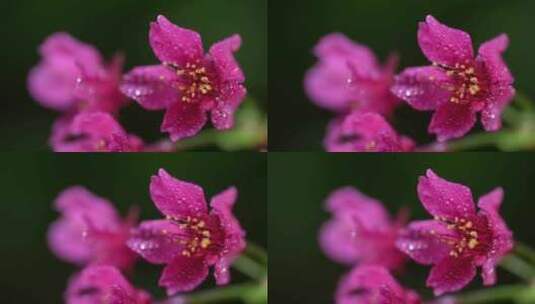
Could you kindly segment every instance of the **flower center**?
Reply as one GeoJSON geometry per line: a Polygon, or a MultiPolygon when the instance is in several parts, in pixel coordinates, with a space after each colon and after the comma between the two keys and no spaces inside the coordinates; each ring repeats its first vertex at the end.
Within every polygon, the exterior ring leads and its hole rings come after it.
{"type": "Polygon", "coordinates": [[[173,218],[168,216],[167,219],[176,222],[182,230],[186,232],[186,237],[178,240],[179,244],[184,247],[181,253],[184,256],[190,257],[194,255],[206,252],[205,251],[220,248],[217,244],[218,242],[214,240],[214,234],[206,221],[198,218],[189,216],[179,219],[173,218]]]}
{"type": "Polygon", "coordinates": [[[447,229],[456,231],[458,233],[459,237],[455,239],[451,238],[445,238],[444,240],[447,244],[451,246],[451,250],[448,255],[455,257],[458,257],[464,252],[468,250],[474,250],[480,243],[480,237],[479,233],[475,227],[474,223],[468,219],[455,217],[452,220],[445,217],[436,216],[434,220],[440,221],[447,224],[447,229]]]}
{"type": "Polygon", "coordinates": [[[482,82],[476,73],[476,69],[472,66],[458,63],[453,67],[433,63],[433,65],[437,66],[446,71],[446,75],[453,79],[454,85],[452,86],[448,86],[445,88],[453,93],[449,100],[451,103],[460,104],[466,104],[470,103],[471,98],[475,97],[482,92],[482,82]]]}
{"type": "Polygon", "coordinates": [[[181,67],[171,63],[166,63],[166,65],[174,69],[180,80],[177,87],[181,94],[180,98],[182,102],[190,103],[194,103],[200,100],[202,97],[207,95],[214,91],[214,84],[206,66],[199,61],[194,62],[196,63],[186,63],[186,65],[181,67]]]}

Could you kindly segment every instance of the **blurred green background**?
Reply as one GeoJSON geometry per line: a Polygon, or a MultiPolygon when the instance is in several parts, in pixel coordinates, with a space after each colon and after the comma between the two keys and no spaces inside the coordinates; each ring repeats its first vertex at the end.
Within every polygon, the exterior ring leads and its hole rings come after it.
{"type": "MultiPolygon", "coordinates": [[[[259,153],[204,153],[196,152],[171,156],[163,154],[113,155],[100,155],[94,154],[78,155],[26,154],[1,154],[0,166],[4,169],[0,179],[2,187],[2,201],[0,205],[0,238],[2,242],[0,249],[0,303],[27,303],[31,304],[62,303],[62,297],[68,277],[76,271],[76,267],[59,260],[47,249],[46,232],[49,224],[59,216],[52,208],[52,203],[60,191],[72,185],[83,185],[96,194],[111,200],[124,216],[132,205],[139,206],[141,219],[155,219],[161,216],[150,199],[148,188],[151,176],[160,168],[164,168],[175,177],[196,183],[203,187],[207,199],[234,184],[239,189],[239,197],[234,211],[247,233],[247,238],[265,248],[267,244],[266,193],[266,155],[259,153]]],[[[165,292],[156,285],[162,267],[139,260],[135,268],[134,282],[137,286],[145,288],[158,298],[162,298],[165,292]]],[[[233,283],[245,281],[245,277],[233,271],[233,283]]],[[[203,286],[211,287],[214,281],[211,276],[203,286]]]]}
{"type": "MultiPolygon", "coordinates": [[[[0,35],[5,38],[0,54],[4,62],[0,79],[2,109],[4,114],[0,122],[0,135],[3,149],[16,150],[48,150],[47,142],[52,123],[57,116],[55,112],[43,108],[30,97],[26,89],[27,72],[40,60],[36,49],[48,35],[58,31],[66,31],[81,40],[95,45],[108,60],[117,52],[122,52],[126,55],[125,72],[138,65],[149,65],[158,63],[148,43],[148,35],[149,23],[154,20],[158,14],[164,14],[174,23],[199,31],[204,39],[205,50],[213,43],[236,33],[242,36],[243,42],[241,50],[237,53],[237,57],[246,74],[246,84],[250,95],[260,102],[262,107],[266,107],[267,91],[267,0],[175,0],[109,0],[82,1],[50,0],[3,0],[0,4],[0,9],[3,14],[0,35]]],[[[151,141],[166,136],[158,131],[163,115],[163,111],[145,111],[134,103],[121,112],[121,123],[131,132],[151,141]]]]}
{"type": "MultiPolygon", "coordinates": [[[[479,44],[503,32],[510,36],[511,42],[505,58],[516,79],[515,87],[535,99],[535,88],[533,81],[535,42],[533,31],[535,27],[535,0],[451,0],[445,1],[401,0],[341,0],[331,1],[271,0],[269,4],[270,19],[269,44],[270,100],[270,148],[278,151],[299,150],[306,151],[323,149],[322,142],[326,125],[333,115],[329,112],[317,107],[308,100],[303,91],[303,78],[305,71],[316,62],[311,50],[322,35],[336,31],[344,33],[353,40],[369,46],[383,62],[390,52],[397,52],[400,56],[400,68],[429,64],[416,43],[417,25],[427,14],[431,14],[448,25],[463,29],[472,35],[476,51],[479,44]]],[[[430,113],[414,111],[403,105],[395,115],[394,125],[400,132],[411,136],[421,143],[429,142],[434,138],[427,134],[427,126],[430,120],[430,113]]],[[[471,132],[480,130],[479,126],[471,132]]]]}
{"type": "MultiPolygon", "coordinates": [[[[497,186],[502,186],[506,192],[502,207],[502,214],[514,234],[515,239],[535,247],[535,232],[533,222],[535,188],[531,185],[535,177],[535,159],[532,154],[486,153],[437,154],[362,154],[357,157],[345,154],[305,153],[270,153],[268,168],[269,175],[268,220],[269,229],[270,273],[269,300],[274,303],[331,303],[339,278],[350,269],[329,260],[320,250],[317,240],[318,229],[330,217],[323,207],[324,200],[328,194],[339,187],[349,185],[356,187],[364,193],[383,202],[392,215],[404,206],[410,208],[411,219],[426,219],[430,218],[419,202],[416,191],[418,176],[425,174],[426,168],[431,168],[443,178],[468,185],[476,199],[497,186]]],[[[405,275],[400,279],[403,284],[415,289],[427,299],[431,296],[430,290],[424,287],[429,267],[409,262],[405,275]]],[[[498,269],[498,284],[518,282],[511,274],[498,269]]],[[[479,275],[469,288],[482,288],[479,275]]]]}

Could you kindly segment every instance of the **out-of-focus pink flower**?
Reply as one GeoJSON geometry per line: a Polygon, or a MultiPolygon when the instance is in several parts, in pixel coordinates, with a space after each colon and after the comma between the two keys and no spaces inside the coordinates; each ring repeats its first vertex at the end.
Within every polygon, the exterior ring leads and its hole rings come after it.
{"type": "Polygon", "coordinates": [[[380,265],[392,269],[398,269],[402,267],[406,259],[402,252],[396,248],[395,243],[398,233],[405,221],[404,214],[401,212],[397,221],[393,221],[383,206],[380,202],[364,195],[352,187],[343,187],[333,192],[326,200],[326,207],[333,217],[323,225],[319,236],[320,244],[324,252],[332,259],[338,262],[346,264],[380,265]]]}
{"type": "Polygon", "coordinates": [[[320,61],[306,73],[304,83],[306,92],[313,102],[322,107],[339,113],[343,113],[355,110],[376,112],[388,116],[400,101],[390,92],[390,88],[393,83],[393,79],[398,60],[396,56],[391,56],[385,66],[380,65],[372,51],[368,48],[352,41],[342,34],[338,33],[325,35],[314,48],[314,53],[320,61]]]}
{"type": "Polygon", "coordinates": [[[481,197],[478,203],[479,211],[477,213],[470,189],[463,185],[447,181],[439,177],[433,171],[428,170],[426,176],[421,176],[418,185],[418,193],[420,200],[427,211],[434,216],[434,220],[415,221],[411,223],[401,235],[397,242],[398,248],[407,254],[419,264],[433,265],[426,284],[433,289],[436,295],[459,290],[468,284],[476,276],[476,267],[482,267],[482,277],[485,285],[493,285],[496,281],[495,267],[502,257],[508,253],[513,247],[512,233],[506,225],[499,213],[499,209],[503,196],[503,191],[500,187],[481,197]]]}
{"type": "Polygon", "coordinates": [[[428,66],[407,68],[397,77],[392,92],[404,100],[415,109],[425,111],[435,111],[428,131],[437,135],[439,141],[444,141],[448,139],[462,137],[472,128],[476,121],[476,113],[481,112],[481,118],[483,126],[487,131],[495,131],[501,128],[501,113],[513,98],[515,91],[513,87],[513,78],[501,55],[508,47],[508,36],[504,34],[482,44],[476,57],[474,57],[470,35],[463,31],[448,27],[429,15],[424,22],[419,23],[418,42],[424,54],[434,65],[428,66]]]}
{"type": "Polygon", "coordinates": [[[145,291],[134,288],[123,276],[119,270],[112,266],[89,266],[77,274],[70,279],[68,288],[65,294],[65,300],[67,304],[136,304],[151,304],[151,296],[145,291]]]}
{"type": "Polygon", "coordinates": [[[152,49],[162,64],[135,68],[125,76],[121,89],[123,93],[137,101],[141,106],[148,110],[158,110],[165,109],[166,113],[161,128],[162,132],[168,132],[173,141],[192,136],[198,133],[206,123],[209,112],[211,120],[216,129],[223,130],[232,128],[234,123],[234,113],[246,94],[246,90],[243,84],[245,77],[233,54],[241,46],[241,39],[239,35],[234,35],[213,45],[207,54],[204,53],[201,37],[197,32],[176,26],[163,16],[158,16],[157,21],[151,24],[149,39],[152,49]]]}
{"type": "Polygon", "coordinates": [[[46,107],[63,112],[75,113],[83,111],[100,111],[114,113],[128,100],[119,92],[119,83],[121,79],[122,57],[116,56],[109,65],[105,64],[99,52],[93,47],[77,40],[66,33],[57,33],[52,35],[41,45],[39,50],[42,57],[41,62],[30,72],[28,80],[28,88],[33,97],[41,104],[46,107]]]}
{"type": "Polygon", "coordinates": [[[411,290],[403,288],[388,271],[386,268],[378,266],[357,266],[347,275],[340,281],[336,294],[336,304],[421,304],[422,302],[418,294],[411,290]]]}
{"type": "Polygon", "coordinates": [[[50,144],[55,152],[137,152],[143,150],[143,143],[141,139],[134,135],[128,134],[116,120],[110,114],[102,112],[85,112],[77,115],[72,118],[69,116],[63,116],[56,121],[52,129],[52,134],[50,140],[50,144]]]}
{"type": "Polygon", "coordinates": [[[334,119],[327,127],[327,133],[324,142],[325,149],[330,152],[408,152],[414,149],[414,142],[408,137],[399,135],[382,116],[376,113],[363,113],[358,111],[354,111],[348,115],[334,119]]]}
{"type": "Polygon", "coordinates": [[[126,246],[126,242],[129,236],[129,231],[135,223],[135,218],[121,219],[110,202],[91,193],[83,187],[75,186],[63,191],[55,201],[55,208],[63,215],[49,227],[48,240],[50,249],[61,259],[78,265],[95,264],[113,265],[121,269],[129,269],[135,261],[137,255],[126,246]]]}
{"type": "Polygon", "coordinates": [[[150,262],[156,264],[167,264],[160,278],[159,284],[167,289],[168,294],[193,290],[207,278],[210,266],[215,266],[214,274],[218,285],[227,284],[230,279],[230,271],[229,267],[245,248],[245,233],[232,213],[232,209],[237,197],[237,190],[232,187],[213,197],[210,204],[213,210],[208,211],[203,189],[194,184],[179,180],[170,176],[165,170],[160,169],[157,176],[152,177],[150,188],[151,197],[157,208],[165,215],[167,219],[144,221],[136,228],[128,242],[128,246],[150,262]]]}

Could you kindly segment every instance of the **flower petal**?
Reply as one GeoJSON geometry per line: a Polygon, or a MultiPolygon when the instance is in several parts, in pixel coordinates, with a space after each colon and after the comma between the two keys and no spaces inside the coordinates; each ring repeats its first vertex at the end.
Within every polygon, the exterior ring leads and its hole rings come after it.
{"type": "Polygon", "coordinates": [[[102,69],[102,64],[100,55],[96,49],[89,45],[79,41],[65,33],[55,33],[46,39],[39,50],[43,59],[40,64],[31,71],[28,80],[28,88],[33,97],[44,106],[60,111],[64,111],[74,106],[76,81],[82,70],[93,71],[102,69]]]}
{"type": "Polygon", "coordinates": [[[419,22],[418,37],[418,42],[420,47],[427,58],[432,62],[450,66],[457,64],[468,63],[472,61],[474,57],[471,38],[469,34],[461,30],[449,27],[441,23],[432,16],[427,15],[425,22],[419,22]]]}
{"type": "Polygon", "coordinates": [[[496,84],[502,84],[507,85],[512,84],[514,80],[512,75],[502,57],[502,53],[507,49],[509,42],[508,36],[506,34],[502,34],[482,44],[479,49],[477,60],[483,64],[488,75],[491,83],[496,84]]]}
{"type": "Polygon", "coordinates": [[[57,210],[62,213],[65,217],[82,222],[89,222],[93,228],[101,230],[114,230],[119,226],[120,218],[117,212],[114,208],[111,202],[92,193],[83,187],[79,186],[72,186],[61,192],[56,199],[54,205],[57,210]]]}
{"type": "Polygon", "coordinates": [[[440,69],[433,66],[428,66],[424,67],[415,67],[406,69],[396,77],[395,82],[391,90],[396,96],[406,101],[412,108],[419,110],[432,110],[447,102],[451,96],[451,92],[446,89],[452,80],[440,69]]]}
{"type": "Polygon", "coordinates": [[[314,48],[314,52],[320,61],[306,73],[304,82],[305,90],[311,99],[320,106],[333,111],[340,112],[347,111],[351,106],[350,102],[357,102],[354,90],[349,85],[349,81],[352,76],[352,72],[348,66],[348,62],[353,62],[353,68],[358,74],[367,75],[373,71],[375,73],[380,70],[373,52],[368,48],[352,41],[342,34],[338,33],[333,33],[323,37],[314,48]]]}
{"type": "Polygon", "coordinates": [[[502,188],[497,188],[489,193],[481,197],[478,203],[481,215],[487,218],[488,225],[492,233],[492,242],[490,245],[489,253],[486,260],[483,264],[482,274],[485,285],[493,285],[496,281],[495,267],[503,257],[513,249],[514,244],[512,231],[507,226],[500,214],[499,211],[500,206],[503,199],[503,192],[502,188]]]}
{"type": "Polygon", "coordinates": [[[375,55],[369,48],[363,45],[353,42],[343,34],[339,33],[332,33],[322,37],[314,49],[314,54],[322,61],[328,61],[332,60],[341,61],[349,61],[357,63],[359,64],[354,66],[365,74],[377,69],[378,65],[375,55]]]}
{"type": "MultiPolygon", "coordinates": [[[[350,273],[343,277],[337,288],[336,295],[336,303],[340,304],[363,303],[412,303],[415,299],[411,299],[411,302],[407,302],[405,291],[387,270],[383,267],[371,266],[356,266],[350,273]]],[[[411,298],[415,297],[411,292],[411,298]]]]}
{"type": "Polygon", "coordinates": [[[325,254],[331,259],[339,263],[351,265],[358,261],[361,256],[361,247],[356,245],[359,243],[357,235],[355,232],[355,225],[346,217],[338,217],[327,222],[321,227],[319,235],[319,244],[325,254]]]}
{"type": "Polygon", "coordinates": [[[151,197],[157,208],[165,215],[173,217],[181,218],[185,216],[193,216],[207,213],[207,207],[203,189],[195,184],[179,180],[168,174],[164,169],[160,169],[157,175],[151,177],[150,190],[151,197]]]}
{"type": "Polygon", "coordinates": [[[216,105],[210,112],[211,116],[211,120],[215,128],[219,130],[225,130],[233,128],[234,124],[234,113],[244,99],[247,92],[245,88],[241,84],[231,83],[227,83],[221,90],[221,94],[220,98],[216,101],[216,105]]]}
{"type": "Polygon", "coordinates": [[[474,125],[476,120],[476,116],[472,109],[468,105],[464,105],[448,102],[438,107],[432,118],[428,131],[437,135],[437,140],[441,142],[445,141],[449,139],[461,137],[468,133],[474,125]]]}
{"type": "Polygon", "coordinates": [[[127,246],[151,263],[158,264],[169,263],[177,256],[181,254],[183,247],[178,240],[184,240],[185,231],[180,228],[178,224],[167,220],[153,220],[142,222],[138,227],[133,230],[130,237],[127,242],[127,246]]]}
{"type": "Polygon", "coordinates": [[[305,90],[309,98],[320,107],[337,112],[342,112],[347,111],[350,107],[350,102],[356,102],[353,91],[348,84],[351,77],[351,72],[345,61],[332,61],[328,62],[319,62],[306,73],[304,81],[305,90]]]}
{"type": "Polygon", "coordinates": [[[169,107],[166,112],[161,127],[161,132],[168,132],[172,141],[177,141],[184,138],[196,135],[206,123],[207,117],[206,111],[197,104],[191,104],[184,102],[176,102],[169,107]]]}
{"type": "Polygon", "coordinates": [[[417,188],[418,196],[424,207],[429,213],[435,216],[439,216],[449,218],[459,217],[460,218],[464,218],[475,215],[475,205],[473,201],[472,194],[469,188],[461,184],[450,182],[438,176],[431,169],[427,169],[426,176],[420,176],[417,188]]]}
{"type": "Polygon", "coordinates": [[[334,214],[345,214],[354,211],[361,225],[367,229],[381,229],[390,225],[390,221],[388,213],[381,202],[365,195],[353,187],[343,187],[336,190],[330,194],[326,201],[326,209],[334,214]]]}
{"type": "Polygon", "coordinates": [[[166,288],[168,295],[172,295],[178,292],[185,292],[193,290],[205,280],[208,275],[208,267],[202,258],[187,257],[179,255],[169,264],[165,268],[159,280],[159,285],[166,288]]]}
{"type": "Polygon", "coordinates": [[[64,111],[73,106],[74,101],[74,91],[76,84],[76,80],[79,74],[79,71],[73,62],[62,60],[55,60],[53,63],[49,62],[42,63],[31,70],[28,80],[28,89],[33,98],[44,106],[59,111],[64,111]]]}
{"type": "Polygon", "coordinates": [[[126,136],[126,132],[124,130],[114,118],[110,114],[101,112],[94,113],[81,113],[74,117],[73,121],[70,127],[71,133],[76,134],[85,134],[93,138],[107,138],[114,134],[122,136],[126,136]]]}
{"type": "Polygon", "coordinates": [[[493,86],[492,87],[489,93],[490,95],[487,99],[485,107],[481,113],[481,119],[483,126],[486,131],[496,131],[501,129],[501,116],[502,112],[507,105],[511,102],[515,94],[515,89],[511,86],[493,86]]]}
{"type": "Polygon", "coordinates": [[[433,220],[427,220],[423,221],[415,221],[409,224],[405,230],[401,233],[396,242],[398,249],[410,256],[412,259],[421,264],[436,264],[449,255],[450,249],[450,245],[447,245],[446,240],[453,240],[458,237],[454,231],[448,229],[443,223],[433,220]]]}
{"type": "Polygon", "coordinates": [[[237,197],[237,191],[235,187],[231,187],[213,197],[210,203],[212,209],[212,213],[218,217],[225,232],[225,241],[221,258],[216,262],[214,274],[218,285],[227,284],[230,280],[230,271],[229,267],[245,248],[246,247],[245,238],[245,232],[241,227],[239,222],[234,215],[232,209],[237,197]]]}
{"type": "Polygon", "coordinates": [[[209,53],[214,61],[216,69],[218,70],[218,73],[223,81],[235,81],[241,83],[245,80],[243,72],[236,60],[233,54],[241,47],[241,38],[239,34],[235,34],[221,41],[216,43],[210,48],[209,53]]]}
{"type": "Polygon", "coordinates": [[[327,127],[326,134],[323,143],[324,149],[329,152],[354,152],[354,143],[351,141],[346,141],[342,140],[344,137],[342,133],[342,127],[343,117],[337,117],[330,121],[327,127]]]}
{"type": "Polygon", "coordinates": [[[85,240],[83,236],[85,227],[79,223],[64,219],[60,219],[50,225],[47,237],[50,250],[58,257],[65,261],[79,265],[82,265],[86,263],[90,260],[92,253],[91,247],[89,245],[85,240]]]}
{"type": "Polygon", "coordinates": [[[135,100],[144,108],[150,110],[155,110],[167,108],[172,103],[177,101],[178,97],[178,90],[173,86],[173,82],[176,80],[177,76],[171,69],[161,65],[147,66],[135,68],[127,74],[124,77],[120,87],[122,93],[135,100]]]}
{"type": "Polygon", "coordinates": [[[434,294],[437,296],[441,295],[447,292],[451,292],[459,290],[467,285],[476,275],[476,268],[471,258],[467,257],[447,257],[432,268],[427,280],[427,286],[434,289],[434,294]]]}
{"type": "Polygon", "coordinates": [[[135,289],[123,276],[116,268],[109,266],[89,266],[80,273],[70,279],[68,288],[65,295],[65,299],[66,303],[73,304],[110,303],[146,304],[150,303],[150,296],[144,291],[135,289]]]}
{"type": "Polygon", "coordinates": [[[150,44],[155,54],[161,62],[165,63],[169,62],[179,65],[184,65],[189,62],[193,62],[204,57],[204,53],[201,37],[197,32],[177,26],[169,21],[166,17],[159,15],[156,22],[152,22],[150,26],[149,39],[150,44]]]}

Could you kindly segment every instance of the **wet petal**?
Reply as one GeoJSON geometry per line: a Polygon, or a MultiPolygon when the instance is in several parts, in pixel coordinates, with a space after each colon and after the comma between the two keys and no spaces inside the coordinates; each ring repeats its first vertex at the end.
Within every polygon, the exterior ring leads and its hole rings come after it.
{"type": "Polygon", "coordinates": [[[240,48],[241,44],[241,39],[240,35],[236,34],[216,43],[210,48],[209,53],[214,61],[216,67],[220,76],[223,81],[230,81],[243,82],[245,79],[244,75],[241,69],[234,56],[234,52],[235,52],[240,48]]]}
{"type": "Polygon", "coordinates": [[[471,38],[469,34],[461,30],[449,27],[441,23],[432,16],[427,15],[425,22],[419,22],[418,37],[418,42],[420,47],[425,55],[430,61],[445,65],[452,66],[458,64],[469,63],[474,58],[471,38]]]}
{"type": "Polygon", "coordinates": [[[197,104],[191,104],[184,102],[176,102],[167,109],[161,127],[161,132],[168,132],[172,141],[177,141],[184,138],[196,135],[206,123],[207,119],[207,113],[197,104]]]}
{"type": "Polygon", "coordinates": [[[502,57],[502,53],[507,49],[509,42],[508,36],[506,34],[502,34],[482,44],[479,49],[478,60],[480,62],[484,65],[485,69],[489,76],[491,83],[496,84],[508,85],[513,83],[513,77],[502,57]]]}
{"type": "Polygon", "coordinates": [[[234,113],[239,106],[242,102],[247,92],[245,88],[240,84],[233,83],[229,83],[222,88],[220,93],[221,95],[214,108],[210,112],[211,116],[211,120],[215,128],[219,130],[225,130],[233,128],[234,124],[234,113]]]}
{"type": "Polygon", "coordinates": [[[197,32],[177,26],[169,21],[166,17],[161,15],[157,17],[156,22],[152,22],[150,26],[149,38],[150,44],[155,54],[161,62],[165,63],[168,62],[180,65],[184,65],[189,62],[190,63],[203,58],[204,54],[201,37],[197,32]]]}
{"type": "Polygon", "coordinates": [[[469,188],[461,184],[450,182],[438,176],[429,168],[426,172],[426,176],[420,176],[417,188],[419,198],[426,210],[432,215],[450,218],[458,217],[460,218],[464,218],[475,215],[475,205],[473,201],[472,194],[469,188]]]}
{"type": "Polygon", "coordinates": [[[178,224],[167,220],[143,221],[137,228],[133,230],[131,236],[127,242],[128,247],[140,255],[151,263],[160,264],[171,262],[176,256],[180,255],[184,245],[181,244],[181,241],[188,241],[187,237],[185,236],[187,231],[180,228],[178,224]]]}
{"type": "Polygon", "coordinates": [[[471,130],[474,125],[476,120],[476,116],[472,109],[467,105],[456,104],[449,102],[438,107],[432,118],[428,131],[437,135],[437,140],[441,142],[445,141],[449,139],[462,137],[471,130]]]}
{"type": "Polygon", "coordinates": [[[221,258],[216,262],[214,274],[218,285],[227,284],[230,280],[230,271],[229,267],[245,248],[245,232],[241,227],[239,222],[233,213],[232,209],[237,198],[237,191],[235,187],[231,187],[213,197],[210,203],[212,209],[212,213],[218,217],[225,232],[225,240],[221,258]]]}
{"type": "Polygon", "coordinates": [[[144,108],[150,110],[155,110],[167,108],[172,103],[177,101],[178,97],[178,90],[172,86],[177,77],[175,73],[172,70],[161,65],[137,67],[124,76],[123,81],[120,88],[123,93],[129,97],[135,100],[144,108]]]}
{"type": "Polygon", "coordinates": [[[28,80],[28,89],[33,98],[44,106],[55,110],[64,111],[74,106],[75,100],[74,91],[76,84],[76,80],[79,74],[79,71],[72,61],[56,60],[53,63],[49,62],[41,64],[31,70],[28,80]]]}
{"type": "Polygon", "coordinates": [[[398,75],[392,88],[392,92],[398,97],[406,101],[409,105],[418,110],[432,110],[447,102],[451,96],[451,92],[447,88],[450,84],[450,79],[440,68],[430,66],[420,67],[408,68],[398,75]]]}
{"type": "Polygon", "coordinates": [[[410,223],[408,227],[401,233],[396,242],[397,247],[417,262],[421,264],[436,264],[449,255],[451,246],[447,244],[447,241],[452,240],[456,240],[458,236],[452,230],[448,230],[446,226],[442,223],[434,220],[427,220],[423,221],[417,221],[410,223]]]}
{"type": "Polygon", "coordinates": [[[454,257],[448,257],[443,260],[432,268],[426,283],[428,287],[434,288],[434,294],[438,296],[448,292],[458,291],[467,285],[476,275],[476,268],[471,258],[461,257],[456,258],[454,257]]]}
{"type": "Polygon", "coordinates": [[[489,96],[487,99],[485,107],[481,113],[481,119],[483,126],[486,131],[496,131],[500,129],[502,124],[501,119],[502,112],[507,105],[512,101],[515,94],[515,91],[513,87],[508,85],[509,86],[494,86],[490,89],[489,96]]]}
{"type": "Polygon", "coordinates": [[[164,169],[160,169],[157,176],[152,176],[150,186],[150,191],[151,197],[157,208],[165,215],[180,218],[187,216],[193,216],[207,213],[207,207],[203,189],[195,184],[179,180],[168,174],[164,169]]]}
{"type": "Polygon", "coordinates": [[[499,211],[500,206],[503,199],[503,191],[501,188],[497,188],[489,193],[481,197],[478,203],[480,210],[480,215],[486,217],[492,237],[486,261],[484,261],[482,274],[485,285],[491,285],[495,283],[496,279],[495,268],[502,258],[513,249],[514,244],[512,231],[507,226],[499,211]]]}
{"type": "Polygon", "coordinates": [[[178,292],[185,292],[193,290],[203,282],[208,275],[208,267],[202,258],[189,258],[181,255],[166,266],[159,280],[159,285],[166,288],[168,295],[172,295],[178,292]]]}

